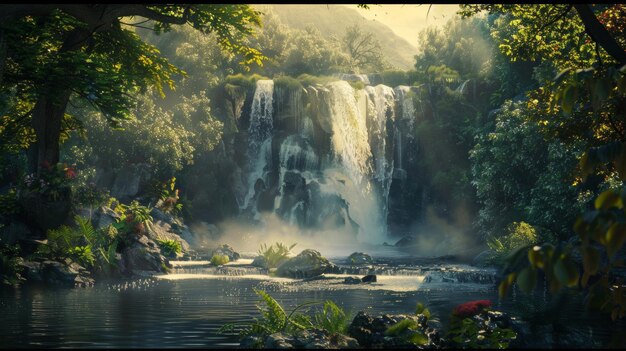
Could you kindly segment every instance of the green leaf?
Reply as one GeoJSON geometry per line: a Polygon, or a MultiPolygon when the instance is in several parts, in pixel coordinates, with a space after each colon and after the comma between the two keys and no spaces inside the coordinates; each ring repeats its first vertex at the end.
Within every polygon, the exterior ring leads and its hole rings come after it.
{"type": "Polygon", "coordinates": [[[517,283],[521,290],[526,293],[530,293],[534,288],[536,283],[537,275],[536,270],[530,267],[525,267],[519,274],[517,278],[517,283]]]}
{"type": "Polygon", "coordinates": [[[614,258],[616,253],[620,250],[626,240],[626,224],[616,223],[609,228],[606,235],[606,242],[607,254],[611,260],[614,258]]]}
{"type": "Polygon", "coordinates": [[[583,259],[583,265],[585,272],[591,275],[596,274],[599,268],[600,262],[600,254],[598,250],[593,247],[587,246],[584,252],[583,259]]]}
{"type": "Polygon", "coordinates": [[[543,256],[543,252],[541,251],[541,247],[537,246],[536,246],[529,250],[528,251],[528,257],[529,261],[534,268],[544,268],[545,264],[543,256]]]}
{"type": "Polygon", "coordinates": [[[600,209],[604,210],[608,209],[612,207],[622,207],[621,199],[619,194],[614,191],[610,189],[601,193],[596,199],[594,203],[596,209],[600,209]]]}
{"type": "Polygon", "coordinates": [[[553,79],[556,84],[560,83],[566,76],[566,74],[570,72],[572,70],[569,68],[563,70],[554,77],[554,79],[553,79]]]}
{"type": "Polygon", "coordinates": [[[424,345],[428,343],[428,337],[422,333],[421,332],[417,332],[409,337],[409,341],[414,344],[417,345],[424,345]]]}
{"type": "Polygon", "coordinates": [[[556,262],[554,266],[554,273],[559,283],[568,286],[575,286],[578,281],[579,275],[578,271],[572,262],[566,257],[560,257],[556,262]]]}
{"type": "Polygon", "coordinates": [[[572,113],[577,96],[577,90],[576,86],[570,84],[565,87],[563,93],[561,104],[563,110],[566,114],[570,114],[572,113]]]}

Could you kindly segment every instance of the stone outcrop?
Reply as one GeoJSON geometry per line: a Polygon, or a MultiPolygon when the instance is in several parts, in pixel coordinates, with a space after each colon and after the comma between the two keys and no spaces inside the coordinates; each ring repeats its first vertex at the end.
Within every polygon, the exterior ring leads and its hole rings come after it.
{"type": "Polygon", "coordinates": [[[316,276],[325,273],[338,273],[338,267],[327,259],[322,256],[318,251],[311,249],[305,249],[298,255],[284,262],[277,267],[276,275],[283,277],[298,278],[306,278],[316,276]]]}

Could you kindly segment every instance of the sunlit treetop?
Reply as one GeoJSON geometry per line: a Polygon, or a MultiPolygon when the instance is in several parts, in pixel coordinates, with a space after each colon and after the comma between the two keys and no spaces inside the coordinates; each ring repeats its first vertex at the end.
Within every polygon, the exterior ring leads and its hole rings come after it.
{"type": "MultiPolygon", "coordinates": [[[[483,12],[502,16],[496,19],[492,35],[499,44],[499,50],[513,61],[520,60],[540,60],[553,62],[557,69],[590,67],[593,63],[600,61],[605,63],[615,61],[597,42],[604,38],[597,34],[598,39],[594,41],[587,28],[576,5],[570,4],[461,4],[459,14],[464,17],[468,17],[483,12]]],[[[592,7],[593,14],[606,29],[610,35],[622,48],[626,47],[626,35],[624,31],[626,8],[621,3],[611,5],[596,5],[592,7]]],[[[586,24],[595,23],[593,18],[589,18],[586,24]]]]}

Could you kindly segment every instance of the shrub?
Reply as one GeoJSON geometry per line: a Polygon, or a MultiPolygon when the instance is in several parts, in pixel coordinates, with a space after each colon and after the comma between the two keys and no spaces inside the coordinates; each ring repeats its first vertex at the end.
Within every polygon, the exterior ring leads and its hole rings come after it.
{"type": "Polygon", "coordinates": [[[225,264],[229,262],[230,260],[228,256],[226,255],[214,254],[211,259],[211,264],[215,266],[217,266],[225,264]]]}
{"type": "Polygon", "coordinates": [[[492,304],[487,300],[480,300],[465,303],[458,306],[454,310],[447,336],[450,341],[453,348],[492,349],[503,349],[508,347],[511,340],[516,339],[517,335],[512,329],[498,327],[497,324],[489,325],[485,324],[484,320],[474,317],[483,312],[492,304]]]}
{"type": "Polygon", "coordinates": [[[118,239],[117,231],[113,226],[109,226],[100,230],[95,229],[88,218],[77,216],[74,218],[75,226],[71,227],[63,225],[56,229],[49,230],[47,233],[47,244],[43,244],[38,247],[36,254],[51,259],[64,259],[68,258],[85,267],[90,268],[98,272],[102,272],[107,274],[111,272],[113,268],[117,267],[116,258],[118,239]]]}
{"type": "Polygon", "coordinates": [[[182,252],[182,247],[181,243],[175,240],[169,240],[165,239],[167,240],[157,240],[160,248],[163,255],[169,258],[174,257],[176,257],[177,254],[182,252]]]}
{"type": "MultiPolygon", "coordinates": [[[[317,302],[310,302],[301,304],[297,306],[288,313],[285,310],[276,300],[263,290],[254,289],[255,293],[261,297],[262,303],[257,304],[257,308],[261,313],[261,317],[252,322],[242,322],[249,325],[240,332],[240,337],[244,337],[250,335],[259,336],[263,339],[272,334],[279,332],[284,332],[289,334],[293,334],[300,330],[306,330],[314,327],[309,316],[298,312],[301,308],[319,303],[317,302]]],[[[221,327],[219,331],[221,333],[231,332],[234,328],[234,324],[230,323],[221,327]]],[[[264,345],[254,345],[260,348],[264,345]]]]}
{"type": "Polygon", "coordinates": [[[488,259],[489,263],[502,264],[507,256],[519,248],[537,243],[537,236],[535,228],[525,222],[513,222],[507,227],[505,235],[499,238],[490,238],[487,240],[487,244],[491,251],[491,255],[488,259]]]}
{"type": "Polygon", "coordinates": [[[398,70],[388,70],[380,73],[382,84],[393,87],[401,85],[408,85],[410,84],[407,72],[398,70]]]}
{"type": "Polygon", "coordinates": [[[21,209],[17,199],[17,193],[15,188],[11,188],[6,194],[0,194],[0,213],[7,215],[14,215],[20,213],[21,209]]]}
{"type": "Polygon", "coordinates": [[[157,199],[155,207],[166,213],[170,213],[178,215],[182,212],[183,205],[179,201],[179,189],[176,189],[176,177],[171,177],[168,181],[164,182],[159,182],[155,183],[153,191],[156,199],[157,199]]]}
{"type": "Polygon", "coordinates": [[[270,79],[268,78],[257,74],[249,75],[244,75],[240,73],[235,75],[228,75],[225,79],[225,83],[227,84],[249,88],[254,88],[257,80],[266,79],[270,79]]]}
{"type": "Polygon", "coordinates": [[[346,334],[348,325],[350,321],[349,316],[345,313],[343,309],[330,300],[325,301],[321,312],[315,313],[314,320],[317,328],[328,330],[328,332],[333,333],[346,334]]]}
{"type": "Polygon", "coordinates": [[[277,241],[276,243],[268,247],[267,244],[262,244],[259,250],[258,249],[258,254],[264,257],[268,268],[275,268],[281,263],[286,260],[289,256],[291,249],[297,245],[295,243],[288,247],[284,244],[277,241]]]}
{"type": "Polygon", "coordinates": [[[339,80],[337,79],[339,78],[328,76],[315,76],[308,74],[302,74],[297,77],[297,78],[300,82],[302,86],[310,86],[318,84],[323,85],[327,84],[331,82],[339,80]]]}
{"type": "Polygon", "coordinates": [[[303,86],[299,80],[298,79],[287,76],[278,76],[273,79],[275,88],[283,88],[292,91],[296,91],[303,88],[303,86]]]}
{"type": "Polygon", "coordinates": [[[3,244],[0,244],[0,283],[7,285],[16,285],[22,280],[23,280],[20,274],[22,270],[20,265],[21,259],[19,256],[19,246],[15,245],[11,246],[3,244]]]}
{"type": "Polygon", "coordinates": [[[144,229],[146,224],[151,224],[153,220],[151,214],[151,208],[141,205],[137,200],[133,200],[129,205],[118,203],[114,200],[115,205],[114,210],[120,217],[115,225],[117,230],[124,234],[133,233],[141,233],[144,229]]]}

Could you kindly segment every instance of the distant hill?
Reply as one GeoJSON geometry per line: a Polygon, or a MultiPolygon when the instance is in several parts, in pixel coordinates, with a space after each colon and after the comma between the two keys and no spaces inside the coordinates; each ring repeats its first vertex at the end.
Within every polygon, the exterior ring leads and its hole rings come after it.
{"type": "Polygon", "coordinates": [[[397,35],[387,26],[379,22],[367,19],[360,15],[357,10],[337,5],[284,5],[254,5],[261,10],[268,8],[278,16],[282,23],[291,28],[302,29],[309,25],[317,27],[324,36],[334,35],[341,38],[345,32],[346,28],[355,24],[359,24],[364,32],[371,32],[380,43],[387,60],[393,65],[400,69],[411,69],[414,65],[414,57],[418,50],[405,40],[397,35]]]}

